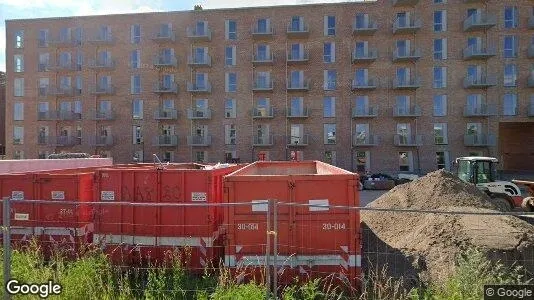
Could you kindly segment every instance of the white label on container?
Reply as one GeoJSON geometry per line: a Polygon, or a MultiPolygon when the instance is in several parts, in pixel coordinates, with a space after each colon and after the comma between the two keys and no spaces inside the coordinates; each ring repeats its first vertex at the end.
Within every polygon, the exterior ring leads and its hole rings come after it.
{"type": "Polygon", "coordinates": [[[329,211],[329,207],[324,207],[316,206],[314,205],[323,205],[328,206],[329,204],[329,200],[327,199],[318,199],[314,200],[309,200],[309,204],[314,206],[309,206],[309,211],[329,211]]]}
{"type": "Polygon", "coordinates": [[[114,201],[115,199],[114,195],[114,191],[101,191],[101,200],[104,201],[114,201]]]}
{"type": "Polygon", "coordinates": [[[12,191],[11,199],[14,200],[24,200],[24,192],[22,191],[12,191]]]}
{"type": "Polygon", "coordinates": [[[254,200],[252,206],[252,211],[255,212],[267,212],[268,210],[268,200],[254,200]]]}
{"type": "Polygon", "coordinates": [[[203,202],[207,201],[207,193],[201,192],[192,192],[191,195],[191,201],[196,202],[203,202]]]}
{"type": "Polygon", "coordinates": [[[65,200],[65,195],[64,191],[53,191],[52,190],[51,195],[52,200],[65,200]]]}
{"type": "Polygon", "coordinates": [[[28,221],[29,219],[29,214],[21,213],[15,213],[14,218],[15,220],[20,221],[28,221]]]}

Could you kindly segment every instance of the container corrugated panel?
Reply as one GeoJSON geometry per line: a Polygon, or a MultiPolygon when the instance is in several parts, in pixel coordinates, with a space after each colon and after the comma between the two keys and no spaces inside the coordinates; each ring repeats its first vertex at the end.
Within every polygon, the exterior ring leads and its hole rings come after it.
{"type": "Polygon", "coordinates": [[[330,206],[359,206],[358,175],[318,161],[303,161],[301,162],[256,162],[225,177],[225,200],[229,202],[255,202],[259,204],[240,206],[231,206],[226,208],[224,223],[226,228],[225,255],[225,263],[229,268],[260,267],[265,263],[267,209],[266,200],[275,199],[279,202],[277,218],[278,258],[277,262],[281,282],[290,282],[296,276],[300,276],[304,279],[311,277],[325,277],[332,274],[357,286],[357,279],[360,275],[361,265],[359,212],[353,209],[326,207],[330,206]],[[306,204],[305,206],[287,205],[289,204],[306,204]]]}
{"type": "Polygon", "coordinates": [[[218,226],[222,220],[222,209],[212,206],[196,206],[192,207],[178,206],[171,207],[159,206],[136,206],[135,203],[219,203],[223,201],[222,184],[223,176],[235,171],[240,166],[232,166],[208,170],[205,165],[191,164],[168,164],[163,169],[152,166],[130,168],[126,167],[102,169],[96,173],[96,191],[100,201],[123,202],[123,205],[98,205],[95,215],[95,241],[104,245],[107,252],[115,263],[132,264],[141,264],[162,262],[167,252],[186,247],[188,266],[191,270],[200,271],[211,261],[219,259],[222,254],[222,247],[219,243],[218,226]]]}

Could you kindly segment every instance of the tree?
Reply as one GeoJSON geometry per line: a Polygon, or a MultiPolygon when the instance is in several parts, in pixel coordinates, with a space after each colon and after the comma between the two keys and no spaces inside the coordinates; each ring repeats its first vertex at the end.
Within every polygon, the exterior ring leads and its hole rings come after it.
{"type": "Polygon", "coordinates": [[[194,6],[194,11],[202,11],[203,9],[201,5],[199,4],[194,6]]]}
{"type": "Polygon", "coordinates": [[[6,84],[6,76],[5,72],[0,71],[0,86],[5,86],[6,84]]]}

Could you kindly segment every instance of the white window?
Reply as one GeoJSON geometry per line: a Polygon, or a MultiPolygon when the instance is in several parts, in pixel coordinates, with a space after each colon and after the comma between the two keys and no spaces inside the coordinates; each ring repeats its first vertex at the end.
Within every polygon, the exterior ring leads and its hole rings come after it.
{"type": "Polygon", "coordinates": [[[38,47],[48,47],[48,29],[41,29],[43,30],[39,30],[38,41],[38,47]]]}
{"type": "Polygon", "coordinates": [[[13,144],[23,144],[24,140],[24,127],[20,126],[14,126],[13,129],[13,144]]]}
{"type": "Polygon", "coordinates": [[[329,164],[332,165],[336,165],[337,160],[336,157],[336,151],[325,151],[324,154],[324,162],[329,164]]]}
{"type": "Polygon", "coordinates": [[[446,116],[447,114],[447,95],[435,95],[433,98],[433,116],[446,116]]]}
{"type": "Polygon", "coordinates": [[[207,154],[207,152],[205,151],[195,151],[195,161],[200,163],[204,163],[208,161],[207,154]]]}
{"type": "Polygon", "coordinates": [[[336,34],[336,20],[335,16],[324,16],[324,35],[327,36],[335,36],[336,34]]]}
{"type": "Polygon", "coordinates": [[[517,85],[517,66],[514,64],[506,64],[504,68],[504,86],[508,87],[512,87],[517,85]]]}
{"type": "Polygon", "coordinates": [[[136,44],[140,43],[141,33],[141,26],[138,24],[133,24],[135,25],[131,25],[131,42],[132,44],[136,44]]]}
{"type": "Polygon", "coordinates": [[[225,76],[225,91],[228,92],[236,92],[237,90],[237,73],[231,72],[233,73],[226,73],[225,76]]]}
{"type": "Polygon", "coordinates": [[[504,94],[503,103],[503,115],[508,116],[513,116],[517,115],[517,94],[513,93],[506,93],[508,94],[504,94]]]}
{"type": "Polygon", "coordinates": [[[50,57],[49,53],[40,53],[39,56],[39,61],[38,70],[39,72],[43,72],[48,71],[49,65],[50,57]]]}
{"type": "Polygon", "coordinates": [[[436,4],[442,4],[448,2],[445,0],[434,0],[432,1],[436,4]]]}
{"type": "Polygon", "coordinates": [[[517,36],[513,36],[509,35],[508,36],[504,36],[504,57],[507,58],[513,58],[517,57],[518,41],[518,40],[517,36]]]}
{"type": "Polygon", "coordinates": [[[434,11],[434,32],[443,32],[447,31],[447,18],[446,11],[444,10],[437,10],[439,11],[434,11]]]}
{"type": "Polygon", "coordinates": [[[324,124],[324,144],[336,144],[336,124],[324,124]]]}
{"type": "Polygon", "coordinates": [[[19,30],[15,32],[14,37],[14,47],[17,48],[23,48],[24,46],[24,30],[19,30]]]}
{"type": "Polygon", "coordinates": [[[370,170],[370,151],[357,151],[356,150],[354,159],[355,159],[356,170],[355,171],[357,172],[364,173],[370,170]]]}
{"type": "Polygon", "coordinates": [[[24,95],[24,78],[15,78],[14,81],[14,96],[19,97],[25,96],[24,95]]]}
{"type": "Polygon", "coordinates": [[[132,136],[133,139],[132,140],[133,144],[142,144],[143,142],[142,128],[141,125],[133,125],[132,128],[133,131],[132,136]]]}
{"type": "Polygon", "coordinates": [[[237,24],[235,20],[226,20],[225,23],[225,38],[228,40],[236,40],[237,38],[237,24]]]}
{"type": "Polygon", "coordinates": [[[23,55],[19,54],[15,54],[17,55],[14,55],[14,72],[24,72],[24,59],[23,55]]]}
{"type": "Polygon", "coordinates": [[[336,99],[337,98],[328,96],[323,98],[323,117],[328,118],[332,118],[336,116],[335,113],[335,101],[336,99]]]}
{"type": "Polygon", "coordinates": [[[445,88],[447,85],[447,68],[445,67],[434,67],[434,72],[433,87],[436,88],[445,88]]]}
{"type": "Polygon", "coordinates": [[[22,102],[15,102],[13,108],[14,109],[13,114],[13,120],[16,121],[20,121],[24,120],[24,103],[22,102]]]}
{"type": "Polygon", "coordinates": [[[404,172],[413,172],[413,156],[411,151],[403,151],[398,153],[399,157],[399,171],[404,172]]]}
{"type": "Polygon", "coordinates": [[[227,46],[225,49],[225,65],[228,66],[235,66],[236,64],[236,46],[227,46]]]}
{"type": "Polygon", "coordinates": [[[130,64],[131,64],[131,68],[136,69],[140,68],[141,66],[141,61],[140,50],[138,49],[131,51],[130,64]]]}
{"type": "Polygon", "coordinates": [[[446,123],[434,123],[434,141],[436,145],[441,145],[448,144],[447,125],[446,123]]]}
{"type": "Polygon", "coordinates": [[[131,94],[140,94],[141,92],[141,75],[137,74],[131,76],[131,94]]]}
{"type": "Polygon", "coordinates": [[[450,161],[449,152],[447,151],[438,151],[440,152],[436,152],[436,161],[437,169],[444,169],[450,171],[450,161]]]}
{"type": "Polygon", "coordinates": [[[441,38],[439,39],[434,39],[433,49],[434,57],[435,60],[443,60],[447,59],[447,39],[445,38],[441,38]]]}
{"type": "Polygon", "coordinates": [[[517,7],[513,6],[506,6],[504,10],[504,24],[505,28],[516,28],[518,27],[518,23],[519,13],[517,7]]]}
{"type": "Polygon", "coordinates": [[[236,100],[234,99],[226,99],[225,102],[225,108],[224,106],[225,112],[225,118],[236,118],[236,100]]]}
{"type": "Polygon", "coordinates": [[[237,133],[236,125],[232,124],[230,125],[225,125],[225,144],[228,145],[236,145],[236,131],[237,133]]]}
{"type": "Polygon", "coordinates": [[[134,99],[132,105],[132,115],[133,119],[143,119],[143,100],[139,99],[134,99]]]}
{"type": "Polygon", "coordinates": [[[331,63],[335,62],[335,42],[325,42],[324,44],[324,48],[323,61],[326,63],[331,63]]]}
{"type": "Polygon", "coordinates": [[[324,73],[324,90],[335,90],[337,86],[337,74],[336,70],[325,70],[324,73]]]}

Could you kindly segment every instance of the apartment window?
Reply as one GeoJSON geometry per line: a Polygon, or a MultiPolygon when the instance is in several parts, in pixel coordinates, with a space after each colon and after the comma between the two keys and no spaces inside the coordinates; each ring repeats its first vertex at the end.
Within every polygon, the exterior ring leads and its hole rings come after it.
{"type": "Polygon", "coordinates": [[[370,170],[370,152],[368,151],[356,151],[355,156],[355,160],[356,170],[357,172],[364,173],[370,170]]]}
{"type": "Polygon", "coordinates": [[[235,20],[226,20],[225,25],[226,39],[229,40],[236,40],[237,38],[237,24],[235,20]]]}
{"type": "Polygon", "coordinates": [[[290,76],[290,87],[303,87],[304,85],[304,71],[291,71],[290,76]]]}
{"type": "Polygon", "coordinates": [[[441,4],[446,3],[446,0],[433,0],[434,4],[441,4]]]}
{"type": "Polygon", "coordinates": [[[13,114],[13,120],[16,121],[20,121],[24,120],[24,103],[22,102],[15,102],[13,108],[14,109],[13,114]]]}
{"type": "Polygon", "coordinates": [[[512,87],[517,85],[517,66],[514,64],[506,64],[504,68],[504,86],[508,87],[512,87]]]}
{"type": "Polygon", "coordinates": [[[336,20],[335,16],[325,16],[324,19],[324,35],[327,36],[335,36],[336,34],[336,20]]]}
{"type": "Polygon", "coordinates": [[[325,151],[324,154],[324,162],[329,164],[332,165],[336,165],[336,160],[337,162],[336,155],[336,151],[325,151]]]}
{"type": "Polygon", "coordinates": [[[356,124],[355,126],[354,135],[355,141],[359,144],[364,144],[369,141],[369,132],[370,132],[369,128],[369,124],[356,124]]]}
{"type": "Polygon", "coordinates": [[[225,49],[225,65],[228,66],[235,66],[236,64],[236,46],[227,46],[225,49]]]}
{"type": "Polygon", "coordinates": [[[38,55],[40,56],[39,57],[38,72],[44,72],[48,71],[49,65],[49,57],[50,57],[49,53],[42,53],[38,55]]]}
{"type": "Polygon", "coordinates": [[[132,25],[131,26],[131,43],[134,44],[138,44],[140,43],[141,35],[141,26],[138,24],[134,24],[132,25]]]}
{"type": "Polygon", "coordinates": [[[39,30],[38,39],[38,47],[48,47],[48,29],[41,29],[43,30],[39,30]]]}
{"type": "Polygon", "coordinates": [[[518,41],[517,36],[511,36],[509,35],[504,37],[504,57],[507,58],[513,58],[517,57],[517,55],[518,41]]]}
{"type": "Polygon", "coordinates": [[[442,10],[438,10],[440,11],[434,11],[434,32],[444,32],[447,30],[446,15],[446,11],[442,10]]]}
{"type": "Polygon", "coordinates": [[[201,163],[207,162],[207,155],[206,151],[195,151],[195,161],[201,163]]]}
{"type": "Polygon", "coordinates": [[[232,73],[234,72],[230,73],[226,73],[225,80],[225,88],[226,92],[236,92],[237,90],[237,73],[232,73]]]}
{"type": "Polygon", "coordinates": [[[81,71],[82,70],[83,62],[83,53],[80,51],[79,50],[76,54],[76,69],[77,71],[81,71]]]}
{"type": "Polygon", "coordinates": [[[324,144],[336,144],[336,124],[324,124],[324,144]]]}
{"type": "Polygon", "coordinates": [[[323,59],[325,63],[331,63],[335,62],[335,43],[333,42],[325,42],[324,45],[324,50],[323,59]]]}
{"type": "Polygon", "coordinates": [[[447,124],[445,123],[434,123],[434,140],[436,145],[441,145],[448,144],[447,131],[447,124]]]}
{"type": "Polygon", "coordinates": [[[357,96],[354,100],[354,106],[356,115],[360,116],[364,116],[368,114],[369,112],[369,101],[368,96],[357,96]]]}
{"type": "Polygon", "coordinates": [[[436,161],[437,169],[441,169],[450,170],[450,163],[449,152],[447,151],[438,151],[440,152],[436,152],[436,161]]]}
{"type": "Polygon", "coordinates": [[[15,32],[14,37],[14,47],[17,48],[23,48],[24,46],[24,30],[19,30],[15,32]]]}
{"type": "Polygon", "coordinates": [[[225,102],[225,118],[229,118],[228,119],[232,118],[236,118],[236,100],[234,99],[226,99],[225,102]]]}
{"type": "Polygon", "coordinates": [[[14,96],[19,97],[25,96],[24,95],[24,78],[15,78],[14,81],[14,96]]]}
{"type": "Polygon", "coordinates": [[[131,94],[140,94],[141,92],[141,75],[137,74],[131,76],[131,94]]]}
{"type": "Polygon", "coordinates": [[[15,55],[14,56],[14,72],[24,72],[24,59],[23,55],[19,54],[15,55]]]}
{"type": "Polygon", "coordinates": [[[131,68],[136,69],[140,68],[141,67],[140,54],[140,50],[138,49],[131,51],[130,62],[131,68]]]}
{"type": "Polygon", "coordinates": [[[263,44],[258,44],[256,49],[256,56],[257,54],[256,60],[260,61],[264,61],[271,60],[270,54],[270,50],[269,45],[263,44]]]}
{"type": "Polygon", "coordinates": [[[196,116],[199,117],[204,117],[207,115],[208,109],[208,100],[206,99],[196,99],[195,102],[195,106],[196,116]]]}
{"type": "Polygon", "coordinates": [[[133,141],[132,139],[133,144],[142,144],[143,142],[142,128],[141,125],[133,125],[132,127],[133,131],[132,135],[133,139],[133,141]]]}
{"type": "Polygon", "coordinates": [[[335,90],[337,86],[337,74],[336,70],[325,70],[324,73],[324,90],[335,90]]]}
{"type": "Polygon", "coordinates": [[[303,97],[292,97],[290,103],[290,116],[305,116],[305,113],[303,101],[303,97]]]}
{"type": "Polygon", "coordinates": [[[513,7],[506,6],[504,10],[504,26],[509,29],[512,28],[516,28],[518,27],[518,23],[519,13],[517,7],[513,6],[513,7]]]}
{"type": "Polygon", "coordinates": [[[331,118],[335,117],[335,97],[324,97],[323,100],[323,117],[327,118],[331,118]]]}
{"type": "Polygon", "coordinates": [[[271,72],[266,72],[262,71],[264,72],[257,72],[255,82],[256,87],[262,89],[272,88],[271,84],[270,73],[271,72]]]}
{"type": "Polygon", "coordinates": [[[20,150],[15,150],[13,155],[13,159],[17,159],[16,160],[20,159],[24,159],[24,151],[20,150]]]}
{"type": "Polygon", "coordinates": [[[447,95],[435,95],[433,98],[433,116],[439,116],[439,117],[448,115],[447,114],[447,95]]]}
{"type": "Polygon", "coordinates": [[[369,15],[364,13],[357,13],[355,17],[355,28],[361,29],[362,28],[368,28],[370,25],[369,19],[369,15]]]}
{"type": "Polygon", "coordinates": [[[513,93],[506,93],[508,94],[504,94],[503,103],[503,115],[508,116],[513,116],[517,115],[517,94],[513,93]]]}
{"type": "Polygon", "coordinates": [[[433,47],[434,59],[437,60],[443,60],[447,59],[447,39],[445,38],[441,38],[439,39],[434,39],[433,47]]]}
{"type": "Polygon", "coordinates": [[[236,145],[236,125],[232,124],[228,125],[225,125],[225,144],[228,145],[236,145]]]}
{"type": "Polygon", "coordinates": [[[74,101],[74,113],[78,115],[79,116],[78,119],[81,119],[82,111],[82,102],[78,100],[74,101]]]}
{"type": "Polygon", "coordinates": [[[138,99],[134,99],[132,105],[132,115],[133,119],[143,119],[143,100],[138,99]]]}
{"type": "Polygon", "coordinates": [[[272,32],[271,31],[270,26],[270,19],[269,19],[261,18],[263,19],[258,19],[257,24],[257,33],[263,33],[263,34],[272,32]]]}
{"type": "Polygon", "coordinates": [[[413,161],[412,152],[410,151],[403,151],[398,153],[399,157],[399,171],[404,172],[412,172],[413,170],[413,161]]]}
{"type": "Polygon", "coordinates": [[[20,126],[14,126],[13,129],[13,144],[23,144],[24,140],[24,127],[20,126]]]}
{"type": "Polygon", "coordinates": [[[436,88],[445,88],[447,84],[447,71],[446,67],[434,67],[433,75],[434,75],[433,83],[433,87],[436,88]]]}

